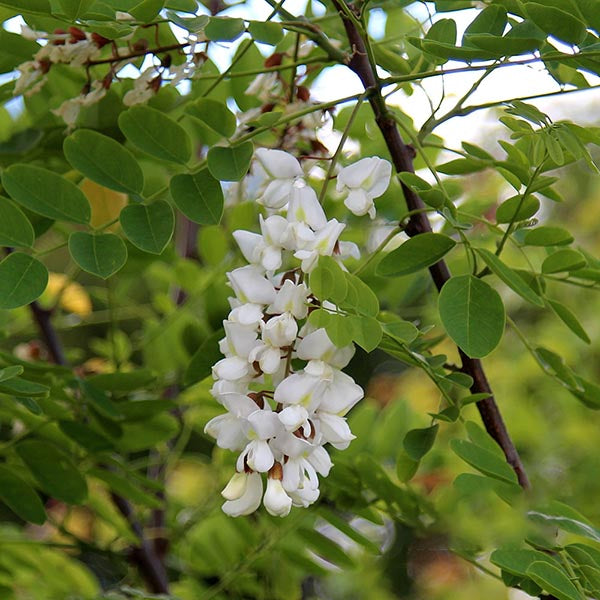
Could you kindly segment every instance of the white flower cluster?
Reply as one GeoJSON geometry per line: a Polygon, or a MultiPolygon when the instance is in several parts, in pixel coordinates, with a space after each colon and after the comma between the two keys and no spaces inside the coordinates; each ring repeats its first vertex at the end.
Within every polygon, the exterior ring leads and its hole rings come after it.
{"type": "MultiPolygon", "coordinates": [[[[226,335],[219,345],[225,357],[214,365],[212,395],[228,410],[207,423],[205,431],[215,438],[219,447],[239,452],[235,473],[222,493],[226,500],[222,510],[232,516],[246,515],[256,510],[262,501],[270,515],[286,516],[293,506],[309,506],[320,496],[318,475],[327,476],[332,464],[324,445],[328,443],[338,449],[345,449],[354,438],[344,416],[363,396],[363,390],[342,370],[354,355],[354,345],[338,348],[332,343],[324,329],[315,329],[307,320],[310,309],[318,306],[305,279],[316,266],[319,256],[331,256],[340,262],[344,255],[358,255],[356,245],[338,240],[345,225],[334,219],[328,220],[313,189],[306,183],[299,163],[291,154],[278,150],[258,149],[255,157],[267,176],[266,186],[259,201],[267,210],[267,218],[260,217],[260,234],[239,230],[233,234],[248,264],[227,274],[235,296],[230,302],[232,309],[224,325],[226,335]],[[267,475],[266,491],[263,496],[263,473],[267,475]]],[[[349,190],[360,188],[355,176],[349,180],[354,186],[349,190]]],[[[334,304],[323,302],[324,307],[335,311],[334,304]]],[[[367,181],[363,190],[367,193],[371,184],[367,181]]]]}
{"type": "Polygon", "coordinates": [[[31,95],[39,91],[46,81],[46,76],[52,64],[63,63],[68,63],[72,66],[83,66],[91,60],[97,58],[102,47],[109,41],[98,34],[90,34],[76,27],[70,27],[68,32],[58,30],[52,34],[40,31],[34,31],[23,25],[21,29],[22,36],[26,39],[35,41],[42,40],[47,41],[36,53],[31,60],[21,64],[17,68],[20,74],[15,84],[14,95],[31,95]]]}

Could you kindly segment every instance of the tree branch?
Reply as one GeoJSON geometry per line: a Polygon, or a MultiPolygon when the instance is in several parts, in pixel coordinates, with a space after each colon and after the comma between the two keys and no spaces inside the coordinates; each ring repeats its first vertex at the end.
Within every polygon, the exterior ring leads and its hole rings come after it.
{"type": "MultiPolygon", "coordinates": [[[[369,100],[378,126],[382,134],[397,172],[414,172],[413,160],[414,156],[414,149],[403,142],[393,117],[389,113],[384,99],[381,93],[381,85],[368,57],[368,50],[355,23],[347,15],[348,6],[342,6],[342,0],[333,0],[334,5],[340,13],[353,54],[347,62],[347,66],[359,77],[365,89],[370,91],[369,100]]],[[[525,489],[530,489],[530,484],[517,451],[509,435],[498,407],[495,401],[480,360],[471,358],[459,349],[462,365],[462,371],[472,377],[473,381],[471,392],[491,394],[487,398],[476,403],[485,428],[502,449],[508,462],[515,471],[520,485],[525,489]]],[[[425,212],[414,212],[405,231],[410,237],[432,231],[431,225],[425,212]]],[[[440,261],[429,268],[431,276],[438,290],[452,277],[445,261],[440,261]]],[[[409,211],[419,211],[425,207],[420,197],[403,183],[401,184],[409,211]]]]}

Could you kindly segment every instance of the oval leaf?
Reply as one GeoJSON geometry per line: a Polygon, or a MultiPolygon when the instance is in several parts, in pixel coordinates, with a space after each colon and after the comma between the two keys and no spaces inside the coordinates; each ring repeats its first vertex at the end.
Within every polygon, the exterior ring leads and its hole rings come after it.
{"type": "Polygon", "coordinates": [[[545,259],[542,264],[542,273],[546,274],[550,274],[568,271],[574,271],[582,268],[587,265],[587,261],[584,255],[575,250],[567,249],[562,249],[552,254],[545,259]]]}
{"type": "Polygon", "coordinates": [[[499,223],[508,223],[521,221],[529,218],[537,212],[540,206],[540,202],[535,196],[529,195],[523,199],[522,196],[517,195],[503,202],[498,208],[496,212],[496,221],[499,223]]]}
{"type": "Polygon", "coordinates": [[[238,146],[232,147],[215,146],[210,149],[207,156],[208,162],[208,168],[213,176],[220,181],[240,181],[248,171],[253,154],[253,146],[251,142],[245,142],[238,146]]]}
{"type": "Polygon", "coordinates": [[[174,229],[174,217],[173,212],[169,204],[163,201],[157,201],[150,205],[129,205],[120,212],[120,223],[127,238],[136,246],[142,250],[154,254],[161,254],[171,239],[174,229]]]}
{"type": "Polygon", "coordinates": [[[587,333],[573,312],[567,307],[561,303],[553,300],[548,300],[548,301],[554,312],[572,332],[585,342],[589,344],[591,341],[587,333]]]}
{"type": "Polygon", "coordinates": [[[567,245],[573,242],[573,236],[566,230],[560,227],[546,226],[540,226],[526,232],[524,239],[524,244],[532,246],[544,246],[567,245]]]}
{"type": "Polygon", "coordinates": [[[520,276],[520,275],[502,262],[500,258],[488,250],[482,249],[476,249],[477,254],[481,257],[489,269],[503,281],[503,282],[524,299],[535,305],[542,307],[544,305],[543,301],[520,276]]]}
{"type": "Polygon", "coordinates": [[[484,474],[497,479],[511,483],[517,483],[517,478],[515,473],[511,467],[501,458],[496,454],[468,441],[455,439],[450,442],[451,449],[461,458],[470,465],[484,474]]]}
{"type": "Polygon", "coordinates": [[[46,515],[44,507],[37,493],[31,486],[10,470],[4,466],[0,466],[0,499],[17,515],[26,521],[40,525],[44,523],[46,519],[46,515]]]}
{"type": "Polygon", "coordinates": [[[387,276],[398,276],[410,274],[437,263],[448,252],[455,246],[456,242],[446,235],[428,232],[416,236],[410,239],[384,257],[379,263],[376,270],[378,275],[387,276]]]}
{"type": "Polygon", "coordinates": [[[187,163],[191,156],[191,145],[190,138],[182,127],[172,119],[160,111],[146,106],[135,106],[120,114],[118,121],[120,129],[130,142],[140,150],[157,158],[183,164],[187,163]]]}
{"type": "Polygon", "coordinates": [[[26,440],[18,444],[16,450],[19,455],[44,490],[53,497],[69,504],[80,504],[84,502],[87,496],[87,486],[86,482],[68,456],[53,445],[49,443],[37,440],[26,440]]]}
{"type": "Polygon", "coordinates": [[[469,356],[473,358],[480,358],[490,353],[499,343],[503,335],[505,323],[505,309],[499,294],[487,284],[471,275],[465,275],[452,278],[446,282],[440,293],[438,303],[439,311],[442,322],[448,334],[459,347],[469,356]]]}
{"type": "Polygon", "coordinates": [[[206,225],[215,225],[219,223],[223,214],[224,197],[220,182],[212,176],[208,169],[204,169],[192,175],[184,174],[175,175],[170,182],[170,192],[174,202],[179,210],[187,217],[196,223],[206,225]]]}
{"type": "Polygon", "coordinates": [[[127,249],[124,243],[117,235],[108,233],[102,234],[94,234],[83,232],[73,232],[69,238],[68,246],[73,259],[83,270],[105,279],[121,269],[127,260],[127,249]]]}
{"type": "Polygon", "coordinates": [[[236,130],[236,120],[235,116],[227,107],[224,103],[211,98],[201,98],[186,107],[186,113],[201,121],[211,129],[222,136],[228,138],[232,136],[236,130]]]}
{"type": "Polygon", "coordinates": [[[39,297],[45,289],[48,281],[48,272],[45,266],[35,258],[20,252],[13,252],[0,263],[0,309],[11,309],[31,303],[39,297]]]}
{"type": "Polygon", "coordinates": [[[555,596],[560,600],[584,600],[582,596],[574,585],[570,580],[567,574],[557,567],[544,561],[536,561],[527,568],[526,575],[541,587],[555,596]]]}
{"type": "Polygon", "coordinates": [[[90,205],[84,194],[74,183],[55,173],[36,166],[16,164],[6,169],[2,175],[2,184],[9,194],[15,201],[31,211],[51,219],[60,220],[84,224],[89,222],[91,215],[90,205]]]}
{"type": "Polygon", "coordinates": [[[96,131],[81,129],[66,138],[63,144],[63,150],[67,159],[72,166],[88,178],[105,187],[121,192],[141,193],[144,183],[143,173],[137,161],[132,153],[115,140],[96,131]]]}
{"type": "Polygon", "coordinates": [[[35,239],[35,235],[34,230],[30,222],[22,211],[11,201],[7,198],[0,196],[0,245],[12,247],[16,246],[31,247],[35,239]]]}
{"type": "Polygon", "coordinates": [[[404,448],[408,456],[415,461],[419,461],[432,447],[436,437],[439,427],[438,423],[430,427],[421,429],[415,429],[408,431],[404,438],[403,443],[404,448]]]}

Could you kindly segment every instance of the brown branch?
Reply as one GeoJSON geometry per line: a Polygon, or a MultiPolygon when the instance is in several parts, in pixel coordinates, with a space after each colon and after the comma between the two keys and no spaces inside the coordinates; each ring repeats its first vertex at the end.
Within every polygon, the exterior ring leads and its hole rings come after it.
{"type": "MultiPolygon", "coordinates": [[[[345,12],[346,8],[339,3],[344,0],[333,0],[334,5],[339,12],[343,22],[350,45],[353,51],[346,65],[359,77],[365,89],[370,91],[369,100],[378,126],[382,134],[397,172],[414,172],[413,160],[414,156],[414,149],[403,142],[394,119],[389,113],[384,99],[381,93],[381,85],[369,60],[367,47],[355,23],[345,12]]],[[[509,435],[498,407],[495,401],[480,360],[471,358],[459,349],[463,372],[473,378],[472,393],[489,393],[489,397],[476,403],[485,428],[502,449],[508,462],[515,471],[520,485],[525,489],[531,488],[529,481],[517,451],[509,435]]],[[[433,230],[425,212],[414,212],[405,231],[410,237],[433,230]]],[[[445,261],[440,261],[429,268],[431,276],[438,290],[452,277],[445,261]]],[[[414,211],[426,207],[420,197],[403,183],[402,188],[409,211],[414,211]]]]}
{"type": "Polygon", "coordinates": [[[147,48],[142,50],[132,52],[127,55],[119,56],[113,56],[106,59],[90,60],[85,63],[85,67],[116,63],[133,59],[145,56],[148,54],[153,54],[155,55],[173,50],[180,50],[190,45],[189,43],[183,43],[179,44],[173,44],[165,46],[148,49],[147,48]]]}

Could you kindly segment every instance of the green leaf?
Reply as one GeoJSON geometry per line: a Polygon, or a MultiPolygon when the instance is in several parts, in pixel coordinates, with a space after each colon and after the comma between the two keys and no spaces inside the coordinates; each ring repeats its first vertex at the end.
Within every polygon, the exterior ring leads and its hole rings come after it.
{"type": "Polygon", "coordinates": [[[176,418],[171,415],[163,413],[142,421],[123,424],[123,436],[118,440],[118,447],[123,452],[135,452],[154,447],[163,442],[170,440],[176,436],[180,426],[176,418]]]}
{"type": "Polygon", "coordinates": [[[130,204],[121,211],[119,219],[124,233],[133,244],[142,250],[157,255],[161,254],[171,239],[174,229],[175,221],[172,208],[167,202],[157,201],[149,205],[140,205],[130,204]]]}
{"type": "Polygon", "coordinates": [[[164,5],[164,0],[143,0],[132,7],[128,8],[127,12],[132,15],[135,19],[144,23],[148,23],[154,20],[154,19],[162,9],[164,5]]]}
{"type": "Polygon", "coordinates": [[[414,429],[407,432],[403,441],[403,446],[408,456],[415,461],[418,461],[429,452],[433,445],[439,429],[439,425],[437,423],[429,427],[420,429],[414,429]]]}
{"type": "Polygon", "coordinates": [[[442,322],[448,334],[459,347],[469,356],[473,358],[481,358],[490,353],[499,343],[503,335],[505,323],[505,309],[499,294],[487,284],[471,275],[465,275],[452,278],[445,283],[439,295],[438,304],[439,311],[442,322]]]}
{"type": "Polygon", "coordinates": [[[455,159],[440,165],[436,167],[437,171],[449,175],[458,175],[469,174],[481,171],[488,167],[490,163],[470,158],[462,158],[458,159],[455,159]]]}
{"type": "Polygon", "coordinates": [[[14,164],[2,173],[2,184],[8,193],[16,202],[35,213],[52,219],[84,224],[89,222],[91,215],[90,205],[84,194],[75,184],[55,173],[42,168],[23,164],[14,164]]]}
{"type": "Polygon", "coordinates": [[[567,505],[554,501],[548,508],[541,511],[528,511],[527,517],[536,522],[553,527],[556,527],[573,534],[582,536],[600,543],[600,530],[595,527],[582,515],[567,505]]]}
{"type": "Polygon", "coordinates": [[[204,29],[204,33],[207,39],[215,41],[233,41],[245,32],[245,25],[243,20],[238,18],[222,17],[211,17],[204,29]]]}
{"type": "Polygon", "coordinates": [[[469,496],[479,495],[483,492],[493,492],[506,503],[512,506],[517,498],[522,494],[522,490],[517,483],[510,483],[489,477],[471,473],[462,473],[454,480],[453,485],[460,493],[469,496]]]}
{"type": "Polygon", "coordinates": [[[118,122],[120,129],[130,142],[138,149],[157,158],[182,164],[187,163],[191,156],[191,144],[190,139],[185,130],[179,124],[159,110],[145,106],[134,106],[119,115],[118,122]]]}
{"type": "Polygon", "coordinates": [[[239,181],[245,176],[249,168],[253,153],[253,146],[252,142],[245,142],[237,146],[231,147],[217,146],[213,146],[208,152],[207,158],[209,171],[215,178],[221,181],[239,181]]]}
{"type": "Polygon", "coordinates": [[[367,352],[372,352],[378,345],[382,337],[382,330],[381,326],[377,320],[371,317],[363,316],[351,316],[347,318],[349,326],[352,332],[352,339],[367,352]]]}
{"type": "Polygon", "coordinates": [[[348,286],[348,292],[343,304],[345,305],[349,303],[349,295],[352,289],[354,301],[350,305],[360,313],[372,317],[376,317],[379,312],[379,302],[377,296],[367,284],[357,277],[347,272],[344,273],[348,286]]]}
{"type": "Polygon", "coordinates": [[[231,137],[236,131],[236,120],[235,116],[227,107],[224,103],[210,98],[201,98],[187,105],[185,111],[193,117],[201,121],[216,133],[227,138],[231,137]]]}
{"type": "Polygon", "coordinates": [[[82,504],[87,496],[87,487],[86,482],[68,456],[53,445],[44,441],[34,440],[26,440],[19,443],[16,448],[17,453],[27,466],[42,488],[50,495],[69,504],[82,504]]]}
{"type": "Polygon", "coordinates": [[[564,360],[557,354],[543,347],[539,347],[534,350],[535,355],[539,361],[543,369],[548,373],[555,376],[568,387],[574,389],[580,388],[574,373],[564,362],[564,360]]]}
{"type": "Polygon", "coordinates": [[[118,371],[110,373],[103,373],[89,377],[87,381],[100,390],[115,392],[129,392],[145,388],[153,384],[156,379],[155,375],[150,371],[146,369],[138,369],[130,371],[118,371]]]}
{"type": "Polygon", "coordinates": [[[255,41],[271,45],[277,45],[282,40],[283,36],[282,26],[278,23],[262,21],[250,21],[248,28],[248,31],[255,41]]]}
{"type": "MultiPolygon", "coordinates": [[[[208,15],[200,15],[189,18],[183,18],[176,13],[171,11],[167,11],[167,16],[170,21],[192,33],[198,33],[204,30],[205,27],[209,20],[208,15]]],[[[192,12],[195,13],[197,8],[195,0],[193,0],[194,8],[192,12]]]]}
{"type": "Polygon", "coordinates": [[[540,3],[529,2],[524,6],[528,16],[538,27],[548,34],[562,41],[572,44],[580,44],[584,39],[586,35],[586,25],[575,16],[565,11],[555,7],[545,5],[540,3]]]}
{"type": "Polygon", "coordinates": [[[17,246],[30,247],[33,245],[35,238],[34,230],[30,222],[25,215],[12,201],[7,198],[0,196],[0,245],[11,247],[17,246]]]}
{"type": "Polygon", "coordinates": [[[178,209],[191,220],[202,225],[217,225],[220,221],[223,213],[224,197],[220,182],[212,176],[208,169],[204,169],[192,175],[184,174],[175,175],[170,182],[170,194],[178,209]]]}
{"type": "Polygon", "coordinates": [[[307,548],[319,555],[326,560],[338,566],[350,569],[354,567],[354,561],[341,547],[332,540],[314,529],[310,529],[302,527],[297,532],[299,536],[303,541],[307,548]]]}
{"type": "Polygon", "coordinates": [[[24,370],[23,366],[19,365],[13,365],[0,369],[0,383],[14,378],[22,374],[24,370]]]}
{"type": "Polygon", "coordinates": [[[540,202],[535,196],[529,195],[524,198],[520,195],[516,195],[503,202],[497,209],[496,214],[496,221],[499,223],[508,223],[522,221],[531,217],[537,212],[540,206],[540,202]]]}
{"type": "Polygon", "coordinates": [[[558,301],[548,300],[548,301],[554,312],[572,332],[585,342],[589,344],[591,341],[587,333],[573,312],[567,307],[558,301]]]}
{"type": "Polygon", "coordinates": [[[123,417],[122,413],[105,392],[104,390],[100,389],[88,381],[83,380],[79,380],[79,384],[84,397],[100,414],[109,419],[117,420],[123,417]]]}
{"type": "Polygon", "coordinates": [[[92,453],[101,452],[113,449],[113,443],[105,437],[85,424],[74,421],[66,420],[60,420],[59,425],[62,432],[82,447],[92,453]]]}
{"type": "Polygon", "coordinates": [[[505,9],[499,6],[492,5],[479,12],[475,19],[469,25],[466,29],[463,36],[462,44],[468,43],[469,36],[483,33],[495,36],[502,36],[507,23],[507,15],[505,9]]]}
{"type": "Polygon", "coordinates": [[[87,475],[103,481],[113,491],[120,496],[128,499],[137,504],[156,509],[163,507],[164,503],[154,496],[146,492],[135,485],[128,479],[121,475],[111,471],[93,468],[87,472],[87,475]]]}
{"type": "Polygon", "coordinates": [[[343,302],[347,294],[348,284],[346,280],[345,273],[334,259],[326,256],[320,257],[316,268],[311,272],[309,280],[311,289],[316,297],[322,301],[328,300],[337,303],[343,302]]]}
{"type": "Polygon", "coordinates": [[[454,240],[443,234],[426,232],[410,239],[384,257],[377,266],[376,273],[382,276],[401,276],[416,272],[440,261],[456,244],[454,240]]]}
{"type": "Polygon", "coordinates": [[[419,332],[416,326],[408,321],[400,320],[396,320],[391,322],[383,323],[382,325],[384,332],[391,337],[405,344],[409,344],[415,340],[418,336],[419,332]]]}
{"type": "Polygon", "coordinates": [[[19,517],[28,522],[41,525],[46,521],[46,515],[44,507],[37,493],[31,486],[5,466],[0,465],[0,499],[19,517]]]}
{"type": "Polygon", "coordinates": [[[96,0],[58,0],[58,3],[63,13],[69,20],[74,21],[84,16],[95,1],[96,0]]]}
{"type": "Polygon", "coordinates": [[[487,450],[497,455],[503,460],[505,460],[502,450],[495,440],[482,428],[472,421],[466,421],[465,425],[470,441],[478,446],[487,450]]]}
{"type": "Polygon", "coordinates": [[[339,516],[330,509],[323,507],[319,507],[319,515],[341,532],[349,538],[373,554],[380,554],[380,549],[375,543],[366,537],[352,526],[343,518],[339,516]]]}
{"type": "Polygon", "coordinates": [[[0,309],[10,309],[29,304],[38,298],[45,290],[48,280],[48,272],[45,266],[32,256],[19,252],[13,252],[0,262],[0,309]]]}
{"type": "Polygon", "coordinates": [[[579,592],[566,573],[557,567],[544,561],[536,561],[527,568],[526,575],[541,587],[555,596],[560,600],[585,600],[579,592]]]}
{"type": "Polygon", "coordinates": [[[106,279],[121,269],[127,260],[127,248],[119,236],[110,233],[96,234],[81,232],[75,232],[70,235],[68,243],[69,251],[75,262],[85,271],[106,279]]]}
{"type": "Polygon", "coordinates": [[[0,382],[0,393],[22,397],[40,397],[38,398],[48,397],[50,391],[48,387],[35,382],[28,381],[19,377],[16,377],[0,382]]]}
{"type": "Polygon", "coordinates": [[[406,451],[402,449],[398,455],[396,465],[396,473],[400,481],[405,482],[410,481],[417,471],[419,466],[419,461],[411,458],[406,451]]]}
{"type": "Polygon", "coordinates": [[[509,287],[520,296],[524,299],[533,304],[542,307],[544,306],[544,302],[520,276],[519,274],[502,262],[500,258],[493,253],[485,249],[474,249],[483,260],[489,269],[496,275],[509,287]]]}
{"type": "MultiPolygon", "coordinates": [[[[336,313],[329,313],[325,327],[327,334],[333,344],[340,348],[344,347],[350,344],[353,338],[354,333],[354,329],[351,325],[350,318],[336,313]]],[[[368,346],[372,341],[372,335],[363,341],[368,346]]]]}
{"type": "Polygon", "coordinates": [[[541,226],[527,231],[524,237],[524,244],[532,246],[546,246],[567,245],[573,242],[573,237],[570,232],[560,227],[546,226],[541,226]]]}
{"type": "Polygon", "coordinates": [[[569,249],[562,249],[552,254],[545,259],[542,264],[542,274],[550,274],[568,271],[575,271],[584,267],[587,265],[587,261],[584,255],[575,250],[569,249]]]}
{"type": "Polygon", "coordinates": [[[451,449],[461,458],[475,469],[488,476],[510,483],[517,483],[517,478],[515,473],[511,467],[501,458],[496,454],[469,441],[455,439],[450,442],[451,449]]]}
{"type": "Polygon", "coordinates": [[[183,380],[185,385],[189,385],[195,383],[204,379],[211,374],[212,366],[223,357],[219,348],[219,341],[224,337],[224,333],[223,329],[219,329],[208,337],[192,357],[186,369],[183,380]]]}
{"type": "Polygon", "coordinates": [[[72,166],[88,178],[103,186],[120,192],[141,194],[144,184],[144,175],[137,161],[131,152],[116,140],[92,130],[80,129],[66,138],[63,143],[63,149],[65,156],[72,166]]]}
{"type": "Polygon", "coordinates": [[[529,549],[499,549],[491,553],[490,560],[493,564],[506,571],[512,574],[522,576],[527,576],[527,569],[535,562],[543,562],[553,565],[557,563],[549,556],[537,550],[529,549]]]}

